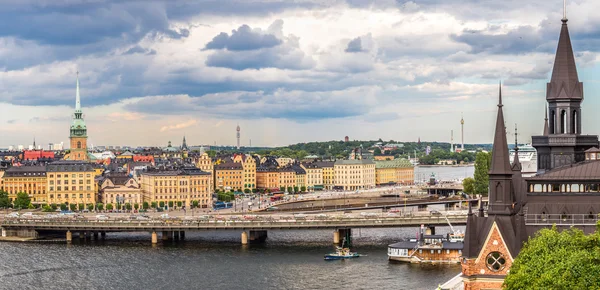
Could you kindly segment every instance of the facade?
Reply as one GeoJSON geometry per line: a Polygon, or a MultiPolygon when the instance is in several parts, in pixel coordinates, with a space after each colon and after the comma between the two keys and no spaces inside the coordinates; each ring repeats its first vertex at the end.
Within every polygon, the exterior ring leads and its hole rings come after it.
{"type": "Polygon", "coordinates": [[[243,190],[247,189],[252,190],[256,188],[256,160],[250,155],[239,154],[234,157],[233,161],[236,163],[241,163],[243,168],[243,190]]]}
{"type": "Polygon", "coordinates": [[[118,175],[109,175],[100,183],[100,201],[105,204],[113,204],[114,208],[125,209],[125,204],[129,203],[133,208],[136,203],[140,209],[144,200],[148,200],[148,198],[144,198],[143,192],[137,181],[133,178],[126,174],[120,174],[118,175]]]}
{"type": "Polygon", "coordinates": [[[15,200],[18,193],[23,192],[28,194],[31,199],[31,204],[45,204],[47,201],[47,185],[46,166],[13,166],[4,172],[3,180],[4,190],[6,191],[11,202],[15,200]]]}
{"type": "MultiPolygon", "coordinates": [[[[214,171],[214,166],[212,160],[208,155],[207,153],[202,153],[198,159],[198,160],[196,164],[197,168],[198,168],[203,171],[213,173],[214,171]]],[[[214,192],[214,182],[211,182],[211,185],[210,192],[214,192]]]]}
{"type": "Polygon", "coordinates": [[[290,167],[287,167],[279,169],[279,189],[283,188],[283,191],[289,191],[288,188],[292,188],[297,185],[296,184],[296,180],[295,171],[290,167]]]}
{"type": "Polygon", "coordinates": [[[65,159],[70,160],[89,160],[87,149],[87,128],[82,116],[83,114],[81,108],[80,102],[79,83],[78,75],[77,74],[76,95],[76,106],[73,120],[72,124],[70,128],[70,152],[65,159]]]}
{"type": "Polygon", "coordinates": [[[302,163],[301,166],[305,170],[306,174],[306,186],[308,191],[320,190],[324,189],[323,176],[323,168],[319,166],[314,162],[309,163],[302,163]]]}
{"type": "Polygon", "coordinates": [[[277,168],[273,167],[268,167],[258,166],[256,174],[257,188],[260,190],[266,191],[267,189],[272,192],[280,190],[279,179],[279,172],[277,168]]]}
{"type": "Polygon", "coordinates": [[[210,191],[212,179],[211,174],[196,168],[184,168],[184,169],[172,171],[149,171],[141,174],[141,187],[145,196],[146,196],[149,203],[155,202],[160,206],[161,202],[167,205],[171,201],[176,207],[178,202],[181,202],[182,206],[188,208],[192,205],[194,201],[198,201],[199,207],[206,208],[212,208],[212,192],[210,191]]]}
{"type": "Polygon", "coordinates": [[[228,191],[230,190],[239,191],[243,190],[244,172],[242,163],[226,162],[214,166],[215,183],[215,190],[221,190],[228,191]]]}
{"type": "Polygon", "coordinates": [[[335,183],[334,187],[345,190],[350,190],[367,189],[375,187],[375,162],[369,159],[355,160],[339,160],[334,163],[334,177],[335,183]]]}
{"type": "Polygon", "coordinates": [[[97,200],[97,195],[95,191],[95,183],[94,181],[95,173],[93,165],[89,163],[81,161],[59,161],[51,163],[46,166],[47,174],[47,182],[48,195],[47,202],[57,204],[96,204],[97,200]]]}
{"type": "Polygon", "coordinates": [[[302,191],[302,187],[304,187],[306,191],[306,184],[307,174],[305,170],[299,165],[295,164],[291,166],[296,178],[295,187],[297,187],[298,191],[302,191]]]}
{"type": "Polygon", "coordinates": [[[394,159],[396,160],[384,161],[375,161],[376,169],[376,185],[406,184],[414,184],[414,167],[408,160],[404,159],[394,159]]]}
{"type": "Polygon", "coordinates": [[[328,190],[332,190],[335,184],[335,171],[334,164],[336,164],[332,161],[320,161],[322,162],[318,162],[314,163],[319,167],[322,168],[323,184],[324,189],[328,190]]]}

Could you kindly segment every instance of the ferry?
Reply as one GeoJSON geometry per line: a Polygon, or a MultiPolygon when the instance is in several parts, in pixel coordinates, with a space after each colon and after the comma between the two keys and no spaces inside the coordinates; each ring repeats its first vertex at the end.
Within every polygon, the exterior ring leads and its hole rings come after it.
{"type": "Polygon", "coordinates": [[[449,264],[453,264],[460,263],[460,259],[464,244],[464,234],[454,230],[453,233],[445,235],[438,235],[432,234],[429,228],[425,231],[423,226],[421,226],[421,231],[417,239],[410,239],[388,245],[388,260],[411,263],[449,264]]]}
{"type": "MultiPolygon", "coordinates": [[[[537,150],[529,144],[525,144],[518,147],[519,148],[518,153],[519,161],[522,166],[522,173],[523,177],[527,177],[534,176],[537,171],[537,150]]],[[[514,149],[510,149],[510,159],[511,165],[513,161],[515,152],[514,149]]]]}

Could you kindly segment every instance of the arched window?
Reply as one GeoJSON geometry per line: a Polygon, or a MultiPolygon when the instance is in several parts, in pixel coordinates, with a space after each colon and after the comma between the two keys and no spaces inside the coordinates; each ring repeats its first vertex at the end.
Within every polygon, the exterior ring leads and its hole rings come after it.
{"type": "Polygon", "coordinates": [[[575,109],[572,114],[572,118],[571,125],[572,131],[571,129],[572,134],[577,134],[578,132],[577,116],[577,112],[575,109]]]}
{"type": "Polygon", "coordinates": [[[81,149],[81,141],[78,141],[77,144],[77,148],[80,149],[81,149]]]}
{"type": "Polygon", "coordinates": [[[550,125],[549,123],[550,129],[550,134],[555,134],[556,115],[554,110],[551,111],[550,125]]]}
{"type": "Polygon", "coordinates": [[[560,133],[563,134],[567,133],[566,125],[567,121],[567,116],[566,111],[562,110],[561,113],[561,126],[560,133]]]}

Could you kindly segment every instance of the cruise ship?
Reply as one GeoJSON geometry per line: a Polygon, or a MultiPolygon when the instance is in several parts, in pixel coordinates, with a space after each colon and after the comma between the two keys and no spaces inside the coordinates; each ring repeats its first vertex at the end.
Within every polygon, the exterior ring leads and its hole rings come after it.
{"type": "MultiPolygon", "coordinates": [[[[522,165],[522,175],[525,177],[529,177],[535,175],[537,171],[537,153],[536,149],[529,144],[525,144],[518,147],[519,148],[518,153],[519,160],[522,165]]],[[[510,160],[511,165],[514,159],[514,149],[510,149],[510,160]]]]}

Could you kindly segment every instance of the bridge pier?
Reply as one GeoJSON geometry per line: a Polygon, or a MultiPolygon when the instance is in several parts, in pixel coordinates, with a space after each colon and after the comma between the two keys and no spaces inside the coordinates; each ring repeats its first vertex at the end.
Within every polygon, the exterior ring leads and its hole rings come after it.
{"type": "Polygon", "coordinates": [[[180,240],[185,240],[185,231],[181,231],[179,232],[180,240]]]}
{"type": "Polygon", "coordinates": [[[241,241],[242,245],[247,245],[248,243],[248,233],[245,231],[244,230],[241,234],[241,241]]]}
{"type": "Polygon", "coordinates": [[[156,231],[153,231],[151,235],[151,243],[154,245],[158,243],[158,239],[156,231]]]}
{"type": "Polygon", "coordinates": [[[72,243],[72,235],[71,231],[67,231],[66,234],[66,239],[67,243],[70,243],[68,244],[72,243]]]}
{"type": "Polygon", "coordinates": [[[433,226],[429,226],[428,224],[425,229],[425,233],[423,234],[428,235],[435,235],[435,227],[433,226]]]}
{"type": "Polygon", "coordinates": [[[167,241],[171,239],[172,232],[167,231],[163,231],[162,234],[162,239],[163,241],[167,241]]]}
{"type": "Polygon", "coordinates": [[[265,230],[259,230],[257,231],[250,231],[250,238],[249,236],[250,243],[264,243],[267,238],[267,231],[265,230]]]}
{"type": "Polygon", "coordinates": [[[78,236],[80,240],[83,239],[85,239],[85,235],[84,231],[80,231],[78,236]]]}
{"type": "Polygon", "coordinates": [[[94,240],[98,240],[99,235],[100,234],[96,231],[93,232],[94,240]]]}
{"type": "Polygon", "coordinates": [[[106,237],[106,232],[102,231],[101,234],[101,238],[104,240],[106,237]]]}
{"type": "Polygon", "coordinates": [[[335,245],[340,245],[344,242],[344,238],[346,242],[346,245],[350,246],[351,244],[352,238],[352,234],[351,229],[347,228],[344,228],[340,229],[336,229],[334,232],[334,237],[333,241],[335,245]]]}

